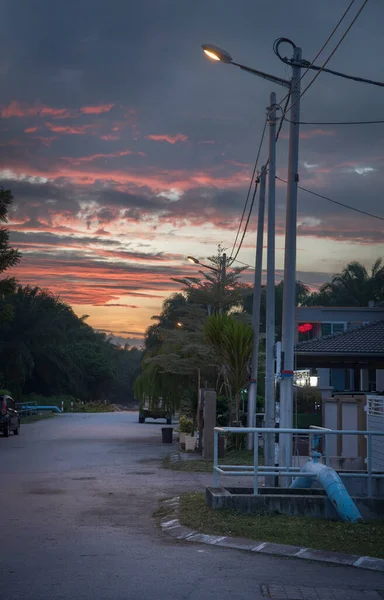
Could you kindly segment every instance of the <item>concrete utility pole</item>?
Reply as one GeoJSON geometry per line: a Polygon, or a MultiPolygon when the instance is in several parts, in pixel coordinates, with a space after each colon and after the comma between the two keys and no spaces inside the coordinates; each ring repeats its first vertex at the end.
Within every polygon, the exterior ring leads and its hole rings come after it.
{"type": "MultiPolygon", "coordinates": [[[[267,274],[266,297],[266,362],[265,385],[265,428],[274,428],[275,404],[275,360],[274,356],[275,336],[275,220],[276,156],[276,95],[273,91],[270,95],[270,106],[268,110],[269,138],[269,162],[268,185],[268,232],[267,255],[267,274]]],[[[266,433],[264,443],[264,465],[274,466],[274,436],[266,433]]]]}
{"type": "MultiPolygon", "coordinates": [[[[296,65],[301,65],[302,52],[300,48],[296,47],[293,56],[294,62],[292,68],[290,126],[286,216],[283,306],[282,341],[283,364],[281,373],[282,377],[280,388],[280,428],[293,428],[293,384],[296,306],[296,259],[297,215],[298,160],[299,146],[300,97],[301,67],[296,65]]],[[[292,434],[280,435],[280,465],[290,466],[292,461],[292,434]]]]}
{"type": "MultiPolygon", "coordinates": [[[[289,106],[290,122],[287,195],[284,280],[283,317],[282,350],[284,363],[281,374],[282,378],[280,392],[280,424],[282,428],[292,428],[293,422],[293,377],[295,333],[296,275],[296,242],[297,208],[298,160],[299,142],[300,94],[301,68],[306,67],[307,63],[302,61],[302,50],[287,38],[279,38],[274,45],[274,51],[281,60],[292,67],[292,75],[290,80],[283,79],[236,62],[228,52],[211,44],[203,44],[202,47],[207,56],[213,60],[232,65],[265,80],[271,81],[288,89],[289,106]],[[283,59],[279,52],[280,43],[289,43],[293,49],[292,59],[283,59]]],[[[280,465],[290,465],[292,460],[292,435],[283,435],[280,440],[280,465]]]]}
{"type": "MultiPolygon", "coordinates": [[[[222,295],[221,299],[221,303],[223,303],[225,298],[225,291],[226,275],[227,257],[226,253],[223,253],[222,257],[220,275],[221,273],[220,292],[222,295]]],[[[220,308],[220,313],[224,312],[223,311],[223,307],[220,308]]]]}
{"type": "MultiPolygon", "coordinates": [[[[265,206],[266,184],[266,169],[263,165],[259,181],[260,186],[259,201],[256,249],[256,259],[254,279],[252,315],[253,334],[254,332],[253,341],[252,359],[251,370],[251,378],[248,396],[247,427],[255,427],[256,402],[257,396],[258,365],[259,353],[260,323],[261,286],[262,274],[262,263],[263,245],[264,223],[265,206]]],[[[253,434],[248,434],[247,443],[248,450],[253,450],[253,434]]]]}

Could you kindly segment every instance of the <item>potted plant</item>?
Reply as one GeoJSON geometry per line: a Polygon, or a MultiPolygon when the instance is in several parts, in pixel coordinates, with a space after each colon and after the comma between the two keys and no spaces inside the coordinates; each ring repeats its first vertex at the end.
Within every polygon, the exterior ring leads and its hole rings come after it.
{"type": "Polygon", "coordinates": [[[192,430],[193,430],[193,424],[191,420],[186,416],[185,415],[181,415],[179,421],[179,441],[180,447],[184,449],[185,447],[185,441],[186,433],[190,435],[192,430]]]}
{"type": "Polygon", "coordinates": [[[183,425],[184,433],[185,450],[188,451],[194,451],[196,447],[197,438],[194,434],[194,424],[192,420],[187,418],[186,417],[183,425]]]}

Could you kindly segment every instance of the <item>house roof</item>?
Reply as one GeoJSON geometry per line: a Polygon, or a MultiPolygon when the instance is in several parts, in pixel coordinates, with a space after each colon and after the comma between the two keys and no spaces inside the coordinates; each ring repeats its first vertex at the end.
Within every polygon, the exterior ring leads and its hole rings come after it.
{"type": "Polygon", "coordinates": [[[354,330],[340,333],[304,342],[299,342],[296,346],[296,353],[301,354],[347,355],[345,354],[362,355],[379,355],[384,357],[384,319],[367,324],[354,330]]]}

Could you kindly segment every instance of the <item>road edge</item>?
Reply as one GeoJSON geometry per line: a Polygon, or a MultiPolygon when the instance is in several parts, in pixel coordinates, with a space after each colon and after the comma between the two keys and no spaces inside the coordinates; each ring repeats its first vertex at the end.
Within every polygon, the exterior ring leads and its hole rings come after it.
{"type": "Polygon", "coordinates": [[[374,558],[375,557],[353,555],[289,545],[253,540],[245,538],[236,538],[228,536],[209,535],[191,529],[181,524],[179,518],[180,496],[161,501],[162,510],[168,514],[161,518],[160,524],[163,531],[174,539],[240,550],[259,554],[280,556],[329,563],[380,572],[384,572],[384,559],[374,558]]]}

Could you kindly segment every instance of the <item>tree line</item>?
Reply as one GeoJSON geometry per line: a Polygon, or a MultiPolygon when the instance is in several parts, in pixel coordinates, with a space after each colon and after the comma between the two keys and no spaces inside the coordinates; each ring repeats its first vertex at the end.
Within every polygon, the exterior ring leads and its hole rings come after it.
{"type": "MultiPolygon", "coordinates": [[[[142,352],[136,348],[115,346],[105,334],[97,332],[87,323],[87,316],[78,317],[69,304],[51,293],[36,286],[22,286],[12,277],[5,276],[0,281],[0,387],[10,391],[18,401],[32,394],[48,397],[68,396],[83,402],[96,402],[105,401],[125,404],[133,402],[133,383],[138,371],[142,352]]],[[[18,264],[22,258],[21,254],[10,246],[8,229],[3,225],[0,229],[0,274],[18,264]]],[[[13,200],[11,191],[0,188],[0,222],[6,225],[8,212],[13,200]]]]}

